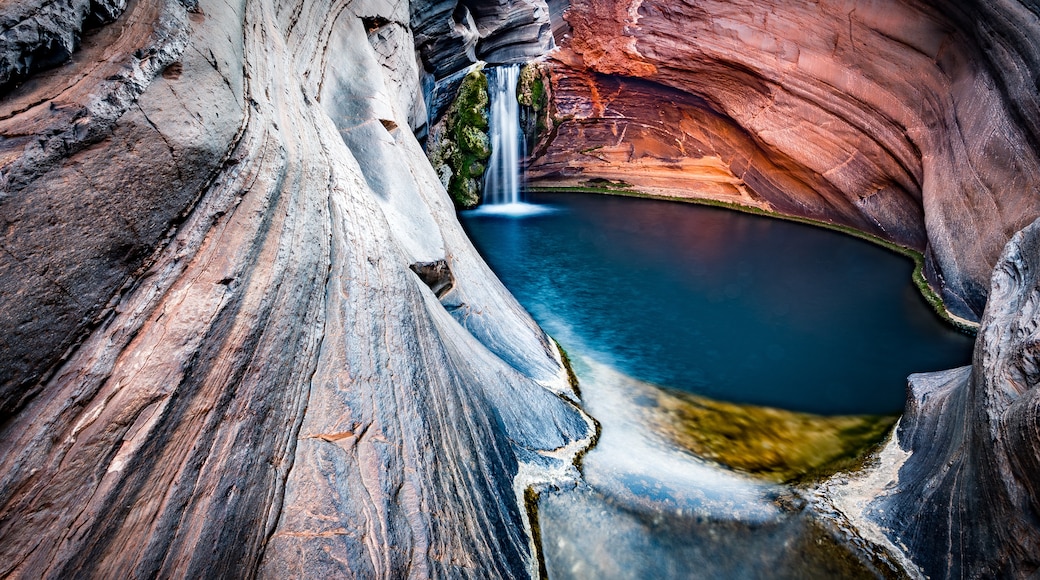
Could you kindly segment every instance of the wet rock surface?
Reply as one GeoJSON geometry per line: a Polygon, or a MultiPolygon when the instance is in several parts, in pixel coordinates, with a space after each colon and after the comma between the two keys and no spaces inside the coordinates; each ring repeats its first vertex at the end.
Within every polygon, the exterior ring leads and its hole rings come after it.
{"type": "Polygon", "coordinates": [[[652,384],[643,383],[580,356],[573,360],[582,385],[583,402],[602,427],[596,446],[582,458],[584,480],[580,485],[546,489],[538,503],[538,516],[548,578],[789,578],[900,578],[900,569],[860,537],[844,535],[832,520],[802,497],[800,492],[722,468],[675,444],[660,422],[669,420],[657,404],[671,396],[652,384]]]}

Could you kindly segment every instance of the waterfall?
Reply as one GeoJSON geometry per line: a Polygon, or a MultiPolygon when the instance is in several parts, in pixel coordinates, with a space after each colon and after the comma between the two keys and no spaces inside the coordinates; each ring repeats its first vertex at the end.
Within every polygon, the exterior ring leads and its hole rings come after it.
{"type": "Polygon", "coordinates": [[[520,65],[514,64],[496,67],[487,71],[490,101],[489,133],[492,151],[485,177],[483,197],[485,205],[521,204],[519,159],[523,137],[519,121],[519,105],[516,96],[520,65]]]}

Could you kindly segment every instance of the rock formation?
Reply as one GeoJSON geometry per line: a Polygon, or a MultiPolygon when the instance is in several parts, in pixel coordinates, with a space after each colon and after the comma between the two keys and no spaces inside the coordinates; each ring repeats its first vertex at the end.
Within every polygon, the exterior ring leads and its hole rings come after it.
{"type": "Polygon", "coordinates": [[[554,55],[553,90],[558,125],[536,151],[528,171],[535,184],[587,185],[591,180],[623,181],[651,193],[722,200],[854,227],[926,253],[926,275],[955,315],[978,321],[986,298],[986,281],[1006,240],[1040,213],[1040,116],[1034,82],[1040,25],[1032,2],[850,2],[735,2],[724,0],[680,4],[663,0],[574,0],[567,14],[569,37],[554,55]]]}
{"type": "MultiPolygon", "coordinates": [[[[86,2],[38,2],[42,10],[18,12],[4,34],[12,79],[30,74],[3,97],[0,287],[0,378],[0,576],[25,578],[81,576],[526,577],[533,568],[522,495],[528,483],[568,473],[571,457],[589,438],[589,423],[575,407],[557,350],[493,276],[463,235],[449,200],[410,129],[425,123],[408,4],[396,2],[138,0],[113,22],[87,32],[68,63],[35,74],[31,63],[55,53],[53,37],[74,48],[86,2]]],[[[29,3],[6,2],[7,15],[29,3]]]]}
{"type": "Polygon", "coordinates": [[[912,453],[900,469],[896,485],[870,506],[869,517],[879,522],[893,541],[904,548],[927,576],[937,578],[1029,577],[1040,571],[1040,385],[1038,309],[1040,305],[1040,219],[1011,238],[997,264],[971,367],[911,376],[908,407],[898,433],[900,446],[912,453]]]}
{"type": "Polygon", "coordinates": [[[411,22],[417,47],[420,52],[424,66],[435,78],[441,79],[479,60],[491,63],[522,62],[542,55],[554,45],[550,29],[549,12],[544,0],[432,0],[411,3],[411,22]]]}
{"type": "Polygon", "coordinates": [[[441,119],[430,127],[426,148],[431,163],[445,188],[458,208],[469,209],[478,205],[481,200],[482,179],[491,153],[491,145],[489,135],[489,97],[487,76],[480,70],[472,70],[464,76],[455,93],[455,97],[441,119]]]}
{"type": "Polygon", "coordinates": [[[1040,250],[1040,222],[1005,242],[1040,214],[1040,105],[1034,84],[1039,70],[1040,23],[1035,2],[845,2],[789,3],[574,0],[567,14],[562,48],[549,59],[553,113],[550,126],[533,152],[527,171],[535,184],[621,190],[630,186],[644,193],[722,201],[849,226],[924,252],[927,276],[956,315],[982,321],[972,367],[912,377],[908,408],[899,433],[899,444],[911,453],[889,489],[880,488],[867,516],[929,577],[1026,577],[1040,571],[1040,447],[1040,411],[1036,357],[1040,250]]]}
{"type": "Polygon", "coordinates": [[[554,183],[626,183],[671,196],[680,191],[860,228],[926,253],[929,278],[956,314],[977,319],[990,295],[973,368],[913,378],[915,396],[900,441],[915,453],[873,515],[930,575],[1035,574],[1038,564],[1036,304],[1040,225],[1025,229],[997,262],[1006,240],[1040,213],[1040,99],[1035,90],[1040,30],[1033,1],[793,3],[574,0],[566,23],[549,23],[563,3],[542,1],[240,0],[0,0],[0,576],[525,577],[537,572],[523,495],[533,482],[574,477],[573,456],[591,440],[591,421],[577,409],[558,350],[495,278],[465,238],[447,195],[414,136],[439,116],[469,64],[522,61],[552,46],[551,32],[570,39],[551,65],[552,122],[531,163],[531,174],[554,183]],[[992,292],[984,283],[997,263],[992,292]]]}

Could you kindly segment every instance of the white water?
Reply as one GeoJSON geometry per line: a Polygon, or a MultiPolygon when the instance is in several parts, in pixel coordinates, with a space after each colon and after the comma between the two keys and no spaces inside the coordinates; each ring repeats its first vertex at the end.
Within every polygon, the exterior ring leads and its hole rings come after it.
{"type": "Polygon", "coordinates": [[[521,200],[521,190],[519,160],[523,139],[519,121],[519,105],[516,96],[520,65],[516,64],[496,67],[487,71],[490,101],[489,133],[492,151],[485,177],[483,197],[484,212],[506,215],[526,215],[533,212],[521,200]]]}

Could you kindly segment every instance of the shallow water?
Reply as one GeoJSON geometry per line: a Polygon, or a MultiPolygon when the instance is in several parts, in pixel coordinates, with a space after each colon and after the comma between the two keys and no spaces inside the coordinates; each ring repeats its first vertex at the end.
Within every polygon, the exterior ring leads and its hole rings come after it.
{"type": "Polygon", "coordinates": [[[631,379],[603,365],[576,356],[573,366],[582,383],[584,408],[601,423],[600,440],[582,461],[584,479],[576,486],[541,490],[537,513],[545,575],[552,580],[740,578],[870,578],[883,576],[893,568],[865,542],[849,542],[843,533],[805,501],[796,490],[723,469],[676,447],[668,437],[648,427],[657,387],[631,379]]]}
{"type": "Polygon", "coordinates": [[[636,378],[718,399],[826,414],[901,412],[907,375],[969,364],[973,340],[946,325],[933,313],[911,282],[912,261],[860,239],[815,227],[709,207],[663,201],[568,193],[531,195],[529,200],[546,211],[504,215],[483,211],[462,214],[462,223],[489,264],[540,325],[570,350],[636,378]]]}

